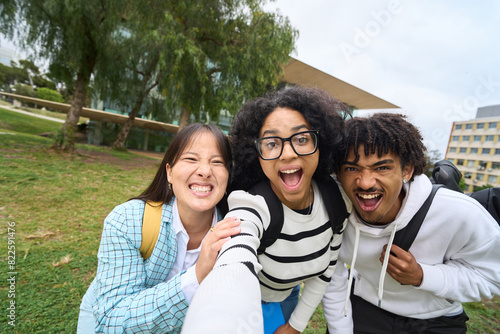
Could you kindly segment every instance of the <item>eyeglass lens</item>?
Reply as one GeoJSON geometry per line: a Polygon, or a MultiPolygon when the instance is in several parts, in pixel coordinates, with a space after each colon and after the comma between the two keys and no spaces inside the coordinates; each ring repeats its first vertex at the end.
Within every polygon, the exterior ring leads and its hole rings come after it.
{"type": "Polygon", "coordinates": [[[272,159],[277,158],[281,155],[285,141],[289,141],[291,145],[295,152],[299,155],[307,155],[313,153],[316,149],[316,134],[312,132],[300,132],[302,133],[297,133],[288,138],[274,137],[267,137],[259,139],[259,150],[263,159],[272,159]]]}

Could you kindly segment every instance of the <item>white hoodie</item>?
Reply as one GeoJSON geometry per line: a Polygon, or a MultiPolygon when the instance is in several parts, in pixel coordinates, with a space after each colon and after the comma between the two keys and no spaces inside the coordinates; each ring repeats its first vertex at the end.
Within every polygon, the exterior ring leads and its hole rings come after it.
{"type": "MultiPolygon", "coordinates": [[[[414,181],[405,185],[406,195],[396,219],[380,229],[368,226],[360,220],[355,213],[351,214],[344,236],[339,259],[354,268],[355,285],[354,293],[369,302],[395,314],[420,319],[456,314],[462,311],[462,302],[480,301],[483,297],[489,298],[500,294],[500,228],[497,223],[478,202],[463,194],[447,189],[439,189],[431,205],[424,222],[410,250],[423,270],[423,281],[419,287],[400,284],[385,272],[379,259],[384,245],[391,245],[394,232],[404,228],[421,206],[431,192],[432,184],[425,175],[415,177],[414,181]]],[[[343,319],[344,310],[339,310],[339,303],[331,302],[349,295],[348,281],[335,277],[345,277],[345,273],[337,272],[333,278],[323,301],[326,314],[337,319],[337,323],[329,324],[330,332],[349,332],[350,318],[343,319]]],[[[339,271],[347,270],[340,262],[337,266],[339,271]]],[[[347,303],[347,314],[350,315],[350,303],[347,303]]]]}

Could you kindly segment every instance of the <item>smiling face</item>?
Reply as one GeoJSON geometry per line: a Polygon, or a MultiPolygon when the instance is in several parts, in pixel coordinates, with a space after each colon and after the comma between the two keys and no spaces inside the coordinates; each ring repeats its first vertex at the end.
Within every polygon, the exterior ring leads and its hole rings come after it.
{"type": "MultiPolygon", "coordinates": [[[[262,170],[271,183],[271,187],[282,203],[292,209],[298,210],[306,208],[310,206],[312,198],[310,196],[311,179],[317,167],[319,158],[319,149],[314,153],[310,155],[300,156],[295,153],[290,144],[290,142],[286,142],[280,157],[274,160],[267,160],[259,159],[262,170]]],[[[283,138],[287,138],[298,132],[311,130],[310,126],[302,114],[297,111],[286,108],[277,108],[267,116],[260,131],[260,137],[277,136],[283,138]]]]}
{"type": "Polygon", "coordinates": [[[182,219],[183,213],[192,212],[213,212],[213,209],[223,196],[226,190],[229,174],[226,164],[213,134],[207,131],[203,131],[192,136],[191,141],[180,155],[173,166],[167,165],[166,167],[168,180],[172,185],[172,189],[176,197],[179,212],[182,219]]]}
{"type": "Polygon", "coordinates": [[[364,155],[364,146],[360,145],[358,149],[360,156],[359,160],[355,162],[355,155],[352,146],[345,162],[343,162],[338,176],[346,193],[352,202],[359,216],[368,223],[383,225],[392,222],[395,218],[401,207],[401,203],[404,198],[403,183],[403,179],[410,180],[413,172],[413,167],[411,164],[402,168],[400,160],[398,156],[390,151],[380,157],[376,154],[364,155]]]}

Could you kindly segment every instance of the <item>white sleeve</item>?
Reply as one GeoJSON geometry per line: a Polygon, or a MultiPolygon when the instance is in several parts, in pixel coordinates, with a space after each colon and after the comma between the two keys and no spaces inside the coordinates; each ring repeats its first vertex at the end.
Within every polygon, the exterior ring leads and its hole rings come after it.
{"type": "Polygon", "coordinates": [[[348,291],[348,271],[346,266],[340,259],[338,262],[333,276],[325,294],[322,300],[324,314],[327,321],[329,332],[332,333],[353,333],[352,309],[350,299],[350,291],[348,291]],[[345,311],[345,307],[346,297],[347,299],[347,308],[345,311]]]}
{"type": "Polygon", "coordinates": [[[460,302],[468,302],[479,301],[483,298],[491,298],[495,295],[500,295],[500,228],[494,219],[484,211],[485,216],[475,213],[475,217],[465,217],[471,219],[472,224],[468,224],[461,229],[459,234],[466,239],[462,243],[457,245],[452,243],[449,247],[453,252],[450,258],[441,264],[431,264],[419,263],[423,271],[423,282],[417,289],[428,291],[440,297],[460,302]],[[451,248],[458,248],[457,251],[451,248]]]}
{"type": "Polygon", "coordinates": [[[236,191],[230,194],[228,201],[230,211],[226,216],[235,216],[241,219],[241,233],[224,244],[213,269],[201,283],[189,307],[183,326],[182,333],[257,333],[263,333],[263,324],[260,287],[257,275],[262,268],[257,259],[256,250],[260,243],[263,227],[262,219],[269,221],[269,214],[263,198],[259,196],[253,196],[241,191],[236,191]]]}

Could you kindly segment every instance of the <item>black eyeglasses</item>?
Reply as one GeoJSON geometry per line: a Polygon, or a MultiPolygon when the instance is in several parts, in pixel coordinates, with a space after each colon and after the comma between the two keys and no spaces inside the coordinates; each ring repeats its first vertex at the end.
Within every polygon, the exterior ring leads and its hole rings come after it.
{"type": "Polygon", "coordinates": [[[273,160],[278,158],[281,156],[285,142],[289,142],[294,152],[300,156],[310,155],[316,152],[319,138],[319,130],[309,130],[296,133],[287,138],[283,138],[276,136],[264,137],[254,141],[258,152],[260,156],[263,160],[273,160]]]}

